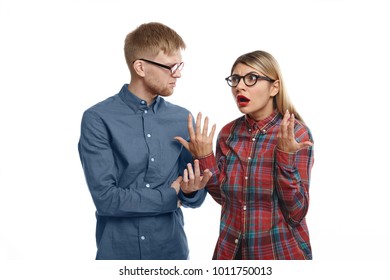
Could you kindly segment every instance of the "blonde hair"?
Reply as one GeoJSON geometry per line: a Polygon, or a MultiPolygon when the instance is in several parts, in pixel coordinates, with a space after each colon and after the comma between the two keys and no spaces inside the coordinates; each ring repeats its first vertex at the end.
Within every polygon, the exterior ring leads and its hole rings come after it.
{"type": "Polygon", "coordinates": [[[186,49],[185,43],[183,40],[174,30],[163,24],[156,22],[149,22],[141,25],[127,35],[125,41],[124,47],[125,59],[130,71],[132,71],[132,65],[135,60],[141,58],[144,56],[151,58],[157,56],[160,51],[163,51],[165,54],[170,55],[177,51],[186,49]]]}
{"type": "Polygon", "coordinates": [[[302,118],[297,111],[290,100],[285,87],[281,71],[278,63],[274,57],[270,54],[264,51],[259,50],[244,54],[237,58],[233,65],[231,69],[232,74],[237,64],[241,63],[258,70],[263,74],[274,80],[279,80],[279,91],[274,98],[273,102],[276,109],[283,115],[288,109],[289,112],[294,114],[296,119],[304,123],[302,118]]]}

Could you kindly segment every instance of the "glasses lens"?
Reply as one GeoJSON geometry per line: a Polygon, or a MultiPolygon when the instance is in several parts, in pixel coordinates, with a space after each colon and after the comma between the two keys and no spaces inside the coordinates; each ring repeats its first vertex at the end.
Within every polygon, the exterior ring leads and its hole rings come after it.
{"type": "Polygon", "coordinates": [[[171,73],[174,74],[177,70],[181,71],[182,70],[184,66],[184,62],[180,62],[182,63],[178,63],[172,66],[171,69],[171,73]]]}
{"type": "Polygon", "coordinates": [[[229,77],[228,76],[227,81],[229,86],[233,87],[237,86],[240,80],[240,76],[236,75],[233,75],[229,77]]]}
{"type": "Polygon", "coordinates": [[[258,77],[257,75],[251,74],[247,74],[246,76],[245,74],[244,81],[247,86],[251,86],[255,84],[256,84],[258,77]]]}

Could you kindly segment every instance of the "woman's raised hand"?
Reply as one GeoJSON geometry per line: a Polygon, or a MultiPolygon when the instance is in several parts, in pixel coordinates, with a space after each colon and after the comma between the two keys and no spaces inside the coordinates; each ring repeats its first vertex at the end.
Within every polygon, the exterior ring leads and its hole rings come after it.
{"type": "Polygon", "coordinates": [[[277,143],[277,148],[282,151],[289,153],[294,153],[303,148],[308,147],[313,145],[310,141],[300,142],[302,143],[297,142],[295,138],[294,128],[295,118],[294,114],[290,114],[288,109],[284,115],[284,116],[280,126],[279,131],[277,135],[278,142],[277,143]]]}
{"type": "Polygon", "coordinates": [[[213,138],[215,133],[216,127],[214,123],[209,134],[208,133],[209,119],[206,117],[203,124],[203,130],[201,127],[202,118],[202,114],[198,112],[197,119],[195,125],[195,130],[194,130],[192,118],[191,114],[189,114],[188,119],[188,130],[190,138],[190,141],[188,142],[180,136],[174,138],[179,141],[195,158],[203,157],[213,153],[213,138]]]}

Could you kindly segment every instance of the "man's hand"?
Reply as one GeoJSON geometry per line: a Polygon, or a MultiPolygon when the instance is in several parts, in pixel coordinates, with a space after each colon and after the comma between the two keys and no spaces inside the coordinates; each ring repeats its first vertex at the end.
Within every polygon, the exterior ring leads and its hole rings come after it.
{"type": "Polygon", "coordinates": [[[216,128],[215,123],[212,127],[210,134],[208,136],[208,123],[209,121],[207,116],[204,120],[203,129],[201,129],[202,114],[198,112],[195,131],[193,127],[192,117],[189,113],[188,120],[188,130],[190,138],[190,143],[181,137],[178,136],[174,138],[177,140],[196,158],[202,157],[213,153],[213,139],[216,128]]]}
{"type": "Polygon", "coordinates": [[[174,188],[176,192],[176,194],[178,194],[180,190],[180,185],[183,179],[182,176],[180,176],[171,184],[171,188],[174,188]]]}
{"type": "Polygon", "coordinates": [[[195,160],[194,163],[194,169],[196,170],[193,170],[192,166],[189,162],[187,165],[187,169],[184,170],[184,172],[182,180],[180,184],[181,189],[183,193],[188,194],[199,190],[204,188],[206,185],[209,179],[211,178],[212,174],[208,169],[204,170],[203,175],[204,176],[201,176],[199,164],[199,160],[195,160]]]}
{"type": "MultiPolygon", "coordinates": [[[[180,185],[183,179],[182,176],[180,176],[171,184],[171,188],[174,188],[176,192],[176,194],[178,194],[180,190],[180,185]]],[[[177,202],[177,208],[180,208],[182,205],[181,200],[178,199],[177,202]]]]}

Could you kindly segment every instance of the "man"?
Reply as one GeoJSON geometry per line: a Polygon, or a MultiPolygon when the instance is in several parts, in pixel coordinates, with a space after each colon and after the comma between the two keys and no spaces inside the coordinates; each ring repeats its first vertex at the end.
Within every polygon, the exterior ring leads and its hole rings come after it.
{"type": "Polygon", "coordinates": [[[184,41],[174,30],[160,23],[148,23],[140,26],[127,35],[124,48],[125,56],[131,75],[130,84],[125,84],[119,93],[95,105],[84,112],[81,127],[81,134],[78,148],[87,183],[96,208],[97,225],[96,230],[97,252],[96,259],[187,259],[189,254],[186,236],[183,227],[183,216],[180,206],[199,207],[205,199],[206,191],[202,189],[212,174],[206,169],[201,176],[197,160],[192,169],[192,155],[173,138],[177,135],[189,139],[186,120],[189,111],[166,101],[162,98],[172,94],[183,67],[181,52],[186,47],[184,41]]]}

